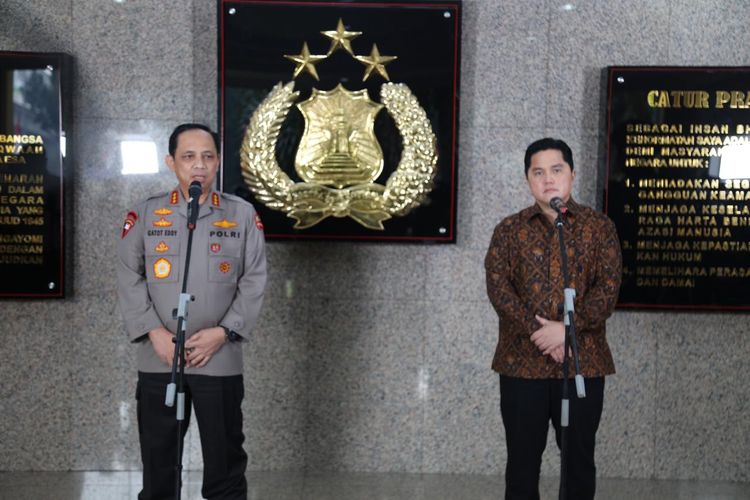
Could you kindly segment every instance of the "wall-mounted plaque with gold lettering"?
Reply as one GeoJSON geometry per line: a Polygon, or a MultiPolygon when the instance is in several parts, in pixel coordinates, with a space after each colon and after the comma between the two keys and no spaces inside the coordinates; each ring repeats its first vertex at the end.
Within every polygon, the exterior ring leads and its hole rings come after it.
{"type": "Polygon", "coordinates": [[[70,136],[70,129],[67,125],[70,103],[67,78],[70,73],[70,57],[63,54],[0,52],[0,277],[0,298],[63,298],[69,285],[66,279],[66,236],[65,213],[70,201],[63,188],[70,159],[66,157],[66,136],[70,136]]]}
{"type": "Polygon", "coordinates": [[[456,237],[457,142],[459,55],[461,1],[323,1],[219,0],[220,128],[223,140],[222,190],[254,202],[270,239],[329,239],[453,243],[456,237]]]}
{"type": "Polygon", "coordinates": [[[623,280],[618,307],[711,310],[750,310],[750,85],[750,67],[609,67],[606,71],[607,93],[606,121],[607,125],[605,211],[615,222],[621,241],[623,257],[623,280]]]}

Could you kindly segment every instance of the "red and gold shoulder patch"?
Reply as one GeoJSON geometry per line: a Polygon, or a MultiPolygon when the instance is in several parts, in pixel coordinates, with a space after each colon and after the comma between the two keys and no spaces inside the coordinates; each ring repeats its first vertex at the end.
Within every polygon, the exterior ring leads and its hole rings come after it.
{"type": "Polygon", "coordinates": [[[170,204],[173,205],[177,205],[179,202],[179,191],[175,190],[171,192],[170,197],[170,204]]]}
{"type": "Polygon", "coordinates": [[[154,276],[158,279],[164,279],[168,277],[171,273],[171,262],[164,258],[159,258],[153,265],[154,276]]]}
{"type": "Polygon", "coordinates": [[[153,222],[154,227],[170,227],[174,224],[172,222],[168,220],[163,217],[160,218],[160,219],[153,222]]]}
{"type": "Polygon", "coordinates": [[[161,216],[174,214],[173,213],[171,209],[164,207],[154,210],[153,214],[161,216]]]}
{"type": "Polygon", "coordinates": [[[219,265],[219,271],[224,274],[228,273],[231,269],[231,265],[230,263],[226,261],[222,261],[219,265]]]}
{"type": "Polygon", "coordinates": [[[220,207],[220,197],[218,193],[214,192],[212,194],[212,205],[215,207],[220,207]]]}
{"type": "Polygon", "coordinates": [[[264,226],[260,217],[256,212],[255,217],[255,224],[258,229],[262,231],[264,228],[264,226]]]}
{"type": "Polygon", "coordinates": [[[156,246],[154,249],[157,253],[162,253],[167,252],[170,248],[164,241],[160,241],[156,246]]]}
{"type": "Polygon", "coordinates": [[[136,212],[130,210],[126,216],[123,226],[122,231],[121,238],[125,238],[128,233],[134,226],[138,218],[136,212]]]}
{"type": "Polygon", "coordinates": [[[221,219],[223,220],[213,222],[212,225],[216,227],[225,228],[223,229],[235,227],[238,225],[236,222],[225,220],[227,219],[221,219]]]}

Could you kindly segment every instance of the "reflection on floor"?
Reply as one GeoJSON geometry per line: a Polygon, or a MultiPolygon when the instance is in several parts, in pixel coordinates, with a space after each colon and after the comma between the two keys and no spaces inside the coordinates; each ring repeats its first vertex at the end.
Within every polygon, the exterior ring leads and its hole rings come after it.
{"type": "MultiPolygon", "coordinates": [[[[485,500],[503,499],[504,483],[502,477],[479,475],[314,472],[252,472],[247,474],[250,486],[249,500],[485,500]]],[[[0,500],[131,500],[136,498],[141,484],[140,471],[128,472],[0,472],[0,500]]],[[[706,481],[677,481],[622,479],[599,479],[597,498],[609,500],[750,500],[750,483],[741,483],[706,481]]],[[[186,472],[181,498],[187,500],[200,500],[200,472],[186,472]]],[[[557,478],[543,478],[540,487],[542,499],[557,499],[557,478]]]]}

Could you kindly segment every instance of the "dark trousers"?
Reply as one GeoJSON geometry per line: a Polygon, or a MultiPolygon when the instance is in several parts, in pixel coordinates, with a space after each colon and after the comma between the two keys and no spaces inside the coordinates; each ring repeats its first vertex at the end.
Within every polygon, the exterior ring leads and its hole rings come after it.
{"type": "MultiPolygon", "coordinates": [[[[247,489],[245,474],[247,455],[243,449],[244,436],[242,428],[241,404],[244,394],[244,387],[242,375],[223,377],[196,375],[184,375],[185,413],[181,439],[183,439],[190,421],[192,403],[198,424],[204,464],[202,495],[208,499],[246,499],[247,489]]],[[[177,458],[177,433],[176,404],[170,408],[165,405],[166,387],[170,380],[170,373],[139,373],[136,394],[139,436],[143,466],[143,488],[138,496],[139,500],[175,499],[176,462],[177,458]]]]}
{"type": "MultiPolygon", "coordinates": [[[[508,459],[506,469],[506,500],[536,500],[540,499],[538,486],[542,455],[545,448],[550,418],[555,429],[557,445],[561,446],[560,424],[562,381],[558,379],[523,379],[500,375],[501,411],[506,437],[508,459]]],[[[594,458],[595,438],[603,408],[604,377],[585,379],[586,397],[581,400],[577,397],[573,378],[569,383],[569,425],[566,430],[567,444],[567,499],[572,500],[594,499],[596,471],[594,458]]]]}

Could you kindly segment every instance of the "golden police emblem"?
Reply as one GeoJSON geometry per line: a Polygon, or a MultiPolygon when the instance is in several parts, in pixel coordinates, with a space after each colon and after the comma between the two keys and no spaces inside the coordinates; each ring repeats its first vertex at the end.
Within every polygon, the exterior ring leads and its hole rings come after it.
{"type": "Polygon", "coordinates": [[[255,197],[269,208],[282,211],[296,221],[294,227],[298,229],[310,228],[329,217],[349,217],[365,227],[374,230],[384,230],[383,222],[395,216],[404,216],[426,200],[433,187],[437,161],[437,140],[424,110],[406,84],[391,82],[385,66],[397,56],[381,55],[377,45],[373,45],[369,55],[356,55],[351,42],[362,32],[347,31],[340,18],[336,29],[319,32],[332,40],[326,55],[312,55],[305,41],[300,54],[284,56],[296,64],[292,81],[276,85],[252,114],[242,143],[240,155],[242,176],[255,197]],[[297,104],[300,92],[295,90],[294,79],[304,72],[319,80],[316,65],[341,49],[366,67],[362,82],[376,74],[385,80],[379,91],[380,103],[371,100],[366,89],[349,90],[341,82],[332,90],[313,89],[309,99],[297,104]],[[305,127],[294,161],[295,170],[302,182],[295,182],[281,169],[276,158],[275,147],[284,120],[295,103],[305,121],[305,127]],[[384,184],[375,183],[384,168],[383,152],[374,132],[375,118],[384,109],[391,116],[401,136],[402,153],[397,167],[384,184]]]}

